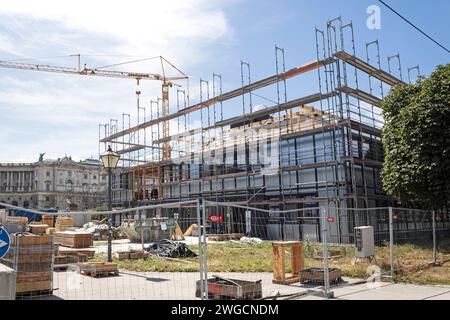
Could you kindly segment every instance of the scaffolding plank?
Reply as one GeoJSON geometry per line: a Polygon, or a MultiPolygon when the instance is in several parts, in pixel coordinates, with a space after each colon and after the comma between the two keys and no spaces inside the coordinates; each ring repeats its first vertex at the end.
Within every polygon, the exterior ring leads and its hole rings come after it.
{"type": "Polygon", "coordinates": [[[338,90],[346,94],[355,98],[363,101],[371,105],[381,108],[381,99],[378,98],[366,92],[359,89],[349,88],[351,87],[345,86],[341,86],[338,90]]]}
{"type": "Polygon", "coordinates": [[[109,142],[121,137],[160,123],[164,122],[183,116],[214,104],[226,101],[258,89],[274,84],[280,80],[285,80],[316,69],[335,61],[332,58],[319,61],[315,61],[279,74],[261,80],[248,85],[223,94],[211,99],[194,105],[174,113],[151,120],[125,130],[113,134],[100,140],[100,142],[109,142]]]}
{"type": "Polygon", "coordinates": [[[145,146],[134,146],[121,150],[116,151],[116,153],[121,155],[124,154],[140,150],[145,149],[145,146]]]}
{"type": "Polygon", "coordinates": [[[389,73],[385,71],[379,69],[348,53],[344,51],[340,51],[335,53],[335,57],[342,60],[351,65],[357,68],[373,77],[391,86],[397,86],[405,83],[398,79],[389,73]]]}
{"type": "Polygon", "coordinates": [[[250,113],[244,116],[239,116],[228,119],[223,121],[217,122],[216,126],[219,127],[238,124],[244,122],[253,120],[253,119],[268,115],[298,107],[302,106],[328,98],[333,96],[337,93],[329,93],[323,94],[317,93],[312,95],[311,95],[297,99],[278,105],[267,108],[250,113]]]}

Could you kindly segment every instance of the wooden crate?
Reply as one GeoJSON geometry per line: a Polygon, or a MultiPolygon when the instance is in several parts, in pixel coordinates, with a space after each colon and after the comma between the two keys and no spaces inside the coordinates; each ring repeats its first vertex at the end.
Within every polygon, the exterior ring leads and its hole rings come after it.
{"type": "Polygon", "coordinates": [[[50,227],[46,224],[40,224],[32,223],[29,225],[30,231],[30,232],[37,235],[41,235],[46,234],[46,230],[50,227]]]}
{"type": "Polygon", "coordinates": [[[58,245],[74,248],[88,248],[93,246],[93,237],[91,233],[82,232],[68,231],[61,232],[54,232],[55,239],[55,243],[60,244],[58,245]]]}
{"type": "Polygon", "coordinates": [[[78,264],[79,268],[81,274],[88,275],[93,277],[106,276],[118,276],[119,272],[118,267],[118,265],[114,263],[104,262],[89,262],[85,263],[80,263],[78,264]]]}
{"type": "Polygon", "coordinates": [[[49,235],[54,235],[55,231],[56,233],[56,228],[50,227],[46,229],[46,234],[49,235]]]}
{"type": "MultiPolygon", "coordinates": [[[[227,279],[217,277],[207,280],[208,294],[208,298],[216,300],[246,300],[257,299],[262,298],[262,282],[261,280],[254,282],[241,280],[227,279]]],[[[200,280],[196,282],[196,297],[201,298],[201,282],[200,280]]]]}
{"type": "Polygon", "coordinates": [[[42,217],[42,224],[46,224],[51,228],[55,227],[54,226],[54,217],[50,215],[45,215],[43,216],[42,217]]]}
{"type": "MultiPolygon", "coordinates": [[[[309,284],[324,285],[324,268],[310,268],[301,271],[299,275],[299,279],[300,283],[305,284],[309,284]]],[[[330,284],[336,284],[341,281],[342,273],[340,269],[334,268],[329,268],[329,280],[330,284]]]]}
{"type": "Polygon", "coordinates": [[[272,242],[273,254],[273,278],[272,282],[275,284],[280,284],[287,285],[299,282],[299,273],[303,268],[304,262],[304,258],[303,245],[301,242],[291,241],[286,242],[272,242]],[[290,263],[291,265],[291,273],[289,274],[286,273],[286,263],[285,258],[286,254],[286,250],[290,249],[291,251],[290,263]]]}
{"type": "Polygon", "coordinates": [[[56,231],[65,231],[65,230],[74,226],[73,223],[73,219],[70,217],[57,217],[56,221],[55,226],[56,231]]]}

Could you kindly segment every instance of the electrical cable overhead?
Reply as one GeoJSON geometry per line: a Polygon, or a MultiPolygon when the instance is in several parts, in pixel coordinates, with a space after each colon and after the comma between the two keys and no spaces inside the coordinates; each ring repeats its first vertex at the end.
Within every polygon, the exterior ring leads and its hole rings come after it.
{"type": "Polygon", "coordinates": [[[418,31],[436,44],[443,49],[448,53],[450,53],[450,50],[433,38],[423,31],[418,27],[402,15],[386,3],[382,0],[377,0],[380,2],[390,10],[401,18],[409,24],[418,31]]]}

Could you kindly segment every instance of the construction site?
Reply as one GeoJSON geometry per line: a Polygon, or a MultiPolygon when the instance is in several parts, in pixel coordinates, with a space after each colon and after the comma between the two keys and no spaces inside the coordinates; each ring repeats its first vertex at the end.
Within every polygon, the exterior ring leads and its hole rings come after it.
{"type": "MultiPolygon", "coordinates": [[[[191,104],[189,89],[171,85],[168,78],[163,82],[162,96],[152,101],[140,101],[138,90],[136,108],[138,123],[130,127],[129,114],[122,114],[121,127],[116,119],[99,126],[99,150],[105,151],[110,145],[121,157],[121,165],[113,179],[113,205],[119,208],[199,199],[240,204],[274,211],[315,208],[325,205],[335,208],[329,213],[337,217],[336,241],[350,241],[344,238],[355,225],[353,219],[346,219],[345,224],[339,222],[338,210],[385,207],[396,203],[383,192],[380,175],[384,157],[381,136],[383,121],[381,114],[381,101],[391,88],[404,83],[400,55],[388,57],[389,71],[382,70],[379,42],[366,43],[366,55],[362,58],[356,56],[353,25],[339,19],[328,21],[325,30],[315,29],[317,60],[286,71],[284,49],[275,46],[274,66],[278,73],[264,79],[252,80],[250,64],[241,60],[242,87],[223,93],[221,76],[215,73],[211,81],[199,80],[200,101],[191,104]],[[304,90],[287,93],[287,82],[302,77],[306,81],[316,81],[316,91],[298,94],[304,90]],[[274,99],[264,97],[266,93],[275,95],[274,99]]],[[[210,213],[238,222],[245,214],[244,210],[219,211],[212,209],[210,213]]],[[[318,226],[305,225],[300,233],[312,233],[312,239],[320,239],[318,226]]],[[[274,216],[284,223],[296,225],[298,216],[274,216]]],[[[271,238],[265,230],[258,230],[258,237],[271,238]]],[[[307,215],[319,216],[318,211],[310,210],[307,215]]],[[[408,72],[410,77],[414,70],[409,67],[408,72]]]]}
{"type": "MultiPolygon", "coordinates": [[[[0,231],[1,249],[9,245],[11,250],[0,251],[0,299],[94,299],[227,300],[328,299],[336,297],[371,299],[381,292],[394,295],[406,288],[415,294],[414,298],[449,297],[449,277],[443,276],[450,260],[449,242],[450,218],[447,211],[422,210],[419,206],[405,208],[396,198],[388,196],[383,188],[381,176],[384,161],[382,101],[392,89],[421,78],[420,66],[408,67],[405,77],[400,54],[382,57],[379,40],[365,42],[363,54],[358,54],[353,23],[340,17],[327,21],[325,26],[313,29],[315,41],[307,47],[317,57],[311,62],[300,61],[297,67],[287,69],[285,49],[275,45],[272,62],[266,64],[275,74],[254,80],[250,61],[240,61],[241,86],[228,91],[220,74],[213,73],[210,79],[193,80],[177,66],[160,56],[161,73],[141,73],[83,67],[78,54],[78,68],[0,61],[0,68],[95,77],[121,78],[136,81],[136,105],[125,107],[121,115],[111,114],[111,119],[98,125],[98,156],[107,171],[95,171],[95,189],[100,199],[108,181],[108,201],[96,208],[57,210],[46,210],[0,202],[0,231]],[[161,94],[150,100],[141,98],[149,83],[162,85],[161,94]],[[423,289],[419,284],[436,284],[443,286],[423,289]]],[[[13,174],[5,175],[5,193],[15,187],[13,174]]],[[[79,175],[89,182],[90,176],[84,172],[79,175]]],[[[90,159],[91,165],[101,168],[99,164],[90,159]]],[[[50,186],[49,172],[44,182],[50,186]]],[[[34,185],[31,173],[28,185],[34,185]]]]}

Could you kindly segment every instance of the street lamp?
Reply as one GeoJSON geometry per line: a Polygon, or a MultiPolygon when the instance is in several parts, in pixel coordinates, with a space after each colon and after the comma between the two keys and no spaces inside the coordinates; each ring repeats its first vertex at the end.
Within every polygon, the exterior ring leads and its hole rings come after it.
{"type": "MultiPolygon", "coordinates": [[[[117,165],[120,158],[120,155],[112,151],[111,146],[109,146],[107,151],[100,156],[101,161],[104,167],[104,168],[108,170],[108,211],[112,211],[112,169],[115,169],[117,165]]],[[[108,262],[112,262],[112,224],[115,223],[115,215],[110,215],[107,221],[108,221],[109,234],[108,237],[108,262]]]]}

